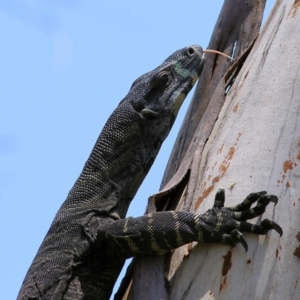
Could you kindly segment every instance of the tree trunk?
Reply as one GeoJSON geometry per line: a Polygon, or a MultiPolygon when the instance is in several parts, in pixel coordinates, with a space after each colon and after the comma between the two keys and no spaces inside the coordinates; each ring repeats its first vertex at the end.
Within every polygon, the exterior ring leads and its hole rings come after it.
{"type": "MultiPolygon", "coordinates": [[[[299,217],[300,203],[300,8],[300,0],[285,0],[277,1],[264,27],[255,43],[262,17],[265,1],[242,1],[226,0],[214,31],[209,47],[230,54],[235,43],[236,63],[230,68],[228,61],[222,57],[207,59],[204,70],[167,167],[162,184],[163,188],[161,192],[151,197],[147,211],[175,209],[201,213],[212,207],[215,193],[222,186],[226,188],[226,206],[236,205],[251,192],[265,190],[280,197],[276,207],[270,204],[262,218],[269,218],[280,224],[285,232],[280,239],[276,231],[271,231],[265,236],[244,234],[250,248],[246,254],[240,244],[233,248],[225,245],[197,243],[186,245],[163,257],[139,257],[135,260],[133,278],[129,295],[126,299],[299,299],[300,291],[299,277],[300,255],[300,221],[299,217]],[[224,96],[224,89],[230,91],[224,96]]],[[[263,219],[259,217],[252,222],[258,223],[263,219]]]]}

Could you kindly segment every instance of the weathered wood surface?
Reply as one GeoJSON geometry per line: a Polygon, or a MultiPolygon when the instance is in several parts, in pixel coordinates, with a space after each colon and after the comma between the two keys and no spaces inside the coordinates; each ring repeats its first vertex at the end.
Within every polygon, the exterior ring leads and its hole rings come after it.
{"type": "MultiPolygon", "coordinates": [[[[208,245],[204,244],[183,246],[171,255],[163,257],[139,257],[135,266],[131,294],[127,299],[293,299],[299,299],[300,292],[299,275],[300,259],[295,254],[300,243],[296,236],[300,228],[299,212],[300,208],[300,12],[300,1],[282,0],[276,3],[270,16],[228,94],[225,98],[222,92],[226,84],[225,74],[231,65],[222,57],[206,61],[206,66],[180,133],[163,180],[164,192],[154,196],[150,202],[149,211],[157,207],[166,209],[173,208],[201,213],[212,206],[214,193],[223,185],[226,189],[226,205],[234,205],[252,191],[266,190],[279,196],[280,201],[276,207],[270,205],[263,217],[272,219],[283,227],[284,235],[280,239],[277,233],[272,231],[266,236],[245,235],[250,248],[246,254],[240,246],[233,248],[216,244],[208,245]]],[[[236,56],[241,56],[257,36],[265,3],[261,1],[225,1],[209,47],[230,54],[234,41],[237,41],[236,56]],[[239,7],[241,9],[229,20],[228,16],[239,7]],[[243,9],[243,5],[248,5],[247,11],[243,9]]],[[[263,218],[257,218],[252,222],[260,222],[263,218]]]]}

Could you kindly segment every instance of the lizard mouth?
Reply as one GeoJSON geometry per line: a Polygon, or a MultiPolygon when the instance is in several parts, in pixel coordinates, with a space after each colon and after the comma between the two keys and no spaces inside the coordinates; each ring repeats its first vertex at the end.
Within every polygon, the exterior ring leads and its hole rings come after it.
{"type": "Polygon", "coordinates": [[[177,73],[185,77],[184,82],[179,85],[181,85],[173,95],[173,115],[176,117],[184,100],[199,78],[203,69],[205,60],[203,49],[197,45],[193,45],[188,48],[187,52],[189,56],[194,56],[190,62],[188,66],[183,66],[179,63],[177,63],[174,69],[176,73],[177,73]]]}

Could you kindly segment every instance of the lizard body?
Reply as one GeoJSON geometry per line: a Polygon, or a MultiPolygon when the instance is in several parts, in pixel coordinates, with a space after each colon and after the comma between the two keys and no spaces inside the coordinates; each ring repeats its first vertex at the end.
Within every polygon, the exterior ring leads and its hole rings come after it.
{"type": "Polygon", "coordinates": [[[247,244],[238,230],[251,231],[262,235],[272,228],[282,234],[281,228],[274,222],[267,220],[256,226],[246,222],[240,222],[261,214],[270,201],[276,202],[277,198],[262,192],[249,195],[240,206],[233,208],[224,208],[224,190],[220,190],[216,197],[214,208],[201,215],[182,212],[158,212],[141,217],[124,219],[131,201],[150,168],[164,140],[170,131],[182,102],[200,75],[204,63],[202,47],[196,45],[176,51],[158,67],[135,80],[128,94],[119,104],[106,123],[80,175],[56,215],[27,273],[18,296],[18,300],[37,299],[109,299],[114,284],[126,259],[138,253],[147,253],[160,254],[192,241],[222,242],[234,245],[240,241],[246,249],[247,244]],[[258,201],[257,207],[250,210],[251,204],[258,201]]]}

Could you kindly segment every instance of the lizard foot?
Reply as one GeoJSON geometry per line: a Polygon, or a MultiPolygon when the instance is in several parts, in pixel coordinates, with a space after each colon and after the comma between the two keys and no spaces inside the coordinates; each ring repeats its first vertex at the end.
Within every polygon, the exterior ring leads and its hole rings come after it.
{"type": "Polygon", "coordinates": [[[216,194],[213,208],[208,210],[201,216],[201,220],[204,224],[203,228],[202,237],[203,241],[208,242],[222,242],[234,246],[238,243],[241,243],[246,252],[248,250],[248,246],[242,232],[250,232],[262,235],[273,229],[282,236],[283,232],[281,227],[276,223],[268,219],[264,219],[260,224],[251,224],[246,220],[262,215],[265,211],[267,206],[271,201],[276,205],[278,202],[278,197],[274,195],[270,195],[263,191],[255,193],[252,193],[245,198],[241,203],[233,207],[224,207],[225,197],[225,191],[222,187],[216,194]],[[251,208],[251,204],[257,202],[255,207],[251,208]]]}

